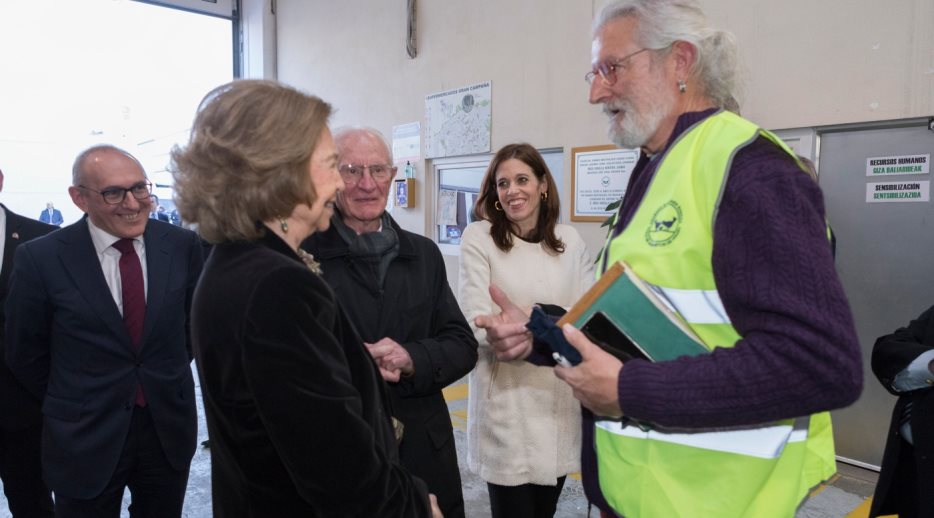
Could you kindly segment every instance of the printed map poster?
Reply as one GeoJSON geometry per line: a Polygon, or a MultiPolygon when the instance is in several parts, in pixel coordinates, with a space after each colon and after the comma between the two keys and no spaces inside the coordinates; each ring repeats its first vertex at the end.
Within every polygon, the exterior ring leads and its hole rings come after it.
{"type": "Polygon", "coordinates": [[[491,152],[491,82],[486,82],[428,95],[425,102],[425,140],[426,158],[435,158],[491,152]]]}

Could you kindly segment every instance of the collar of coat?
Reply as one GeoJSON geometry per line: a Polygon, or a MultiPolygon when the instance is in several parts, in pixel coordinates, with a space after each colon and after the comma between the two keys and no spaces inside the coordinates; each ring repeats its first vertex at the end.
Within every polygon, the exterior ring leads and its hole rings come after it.
{"type": "MultiPolygon", "coordinates": [[[[302,245],[307,249],[314,248],[318,251],[314,254],[317,260],[326,260],[349,255],[349,247],[339,234],[333,222],[328,230],[322,233],[315,233],[305,242],[314,241],[314,247],[302,245]]],[[[408,232],[402,229],[390,215],[386,214],[392,227],[395,231],[399,240],[399,253],[397,258],[408,259],[417,257],[417,251],[408,232]]],[[[333,218],[340,218],[339,212],[335,211],[333,218]]]]}

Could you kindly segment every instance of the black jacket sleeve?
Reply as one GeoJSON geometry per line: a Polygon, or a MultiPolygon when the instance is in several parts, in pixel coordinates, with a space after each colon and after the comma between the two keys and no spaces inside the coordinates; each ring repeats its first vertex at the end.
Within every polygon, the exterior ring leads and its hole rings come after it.
{"type": "Polygon", "coordinates": [[[909,323],[907,327],[900,328],[891,334],[883,336],[877,339],[873,348],[871,362],[872,370],[884,387],[892,394],[899,395],[892,387],[895,376],[903,370],[920,355],[934,348],[934,305],[917,318],[909,323]]]}

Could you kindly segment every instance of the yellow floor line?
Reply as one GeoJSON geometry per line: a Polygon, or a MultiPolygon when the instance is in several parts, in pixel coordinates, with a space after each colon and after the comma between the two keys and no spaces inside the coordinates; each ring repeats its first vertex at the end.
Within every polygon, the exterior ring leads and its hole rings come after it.
{"type": "Polygon", "coordinates": [[[466,399],[468,394],[468,385],[464,383],[461,384],[449,386],[443,389],[442,392],[445,401],[450,402],[466,399]]]}
{"type": "Polygon", "coordinates": [[[872,497],[866,499],[858,506],[852,511],[846,515],[846,518],[868,518],[871,505],[872,501],[872,497]]]}

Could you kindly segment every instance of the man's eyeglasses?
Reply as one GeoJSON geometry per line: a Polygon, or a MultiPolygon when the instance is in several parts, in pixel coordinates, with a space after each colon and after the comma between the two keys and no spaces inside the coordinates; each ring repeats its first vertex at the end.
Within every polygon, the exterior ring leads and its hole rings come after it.
{"type": "Polygon", "coordinates": [[[361,165],[357,164],[343,164],[339,166],[339,171],[345,184],[354,185],[364,176],[364,171],[368,169],[373,180],[382,181],[391,177],[397,169],[396,167],[388,164],[361,165]]]}
{"type": "Polygon", "coordinates": [[[116,187],[108,188],[102,191],[97,191],[81,185],[77,185],[76,187],[97,193],[101,195],[106,204],[116,205],[122,203],[125,199],[127,192],[131,193],[134,198],[139,201],[148,200],[151,194],[152,184],[148,181],[144,181],[133,185],[129,188],[122,188],[116,187]]]}
{"type": "Polygon", "coordinates": [[[648,48],[643,48],[621,58],[614,60],[604,61],[595,65],[594,69],[585,75],[585,79],[588,84],[592,84],[595,78],[599,75],[604,86],[611,86],[617,82],[617,70],[622,67],[625,62],[644,51],[649,50],[648,48]]]}

